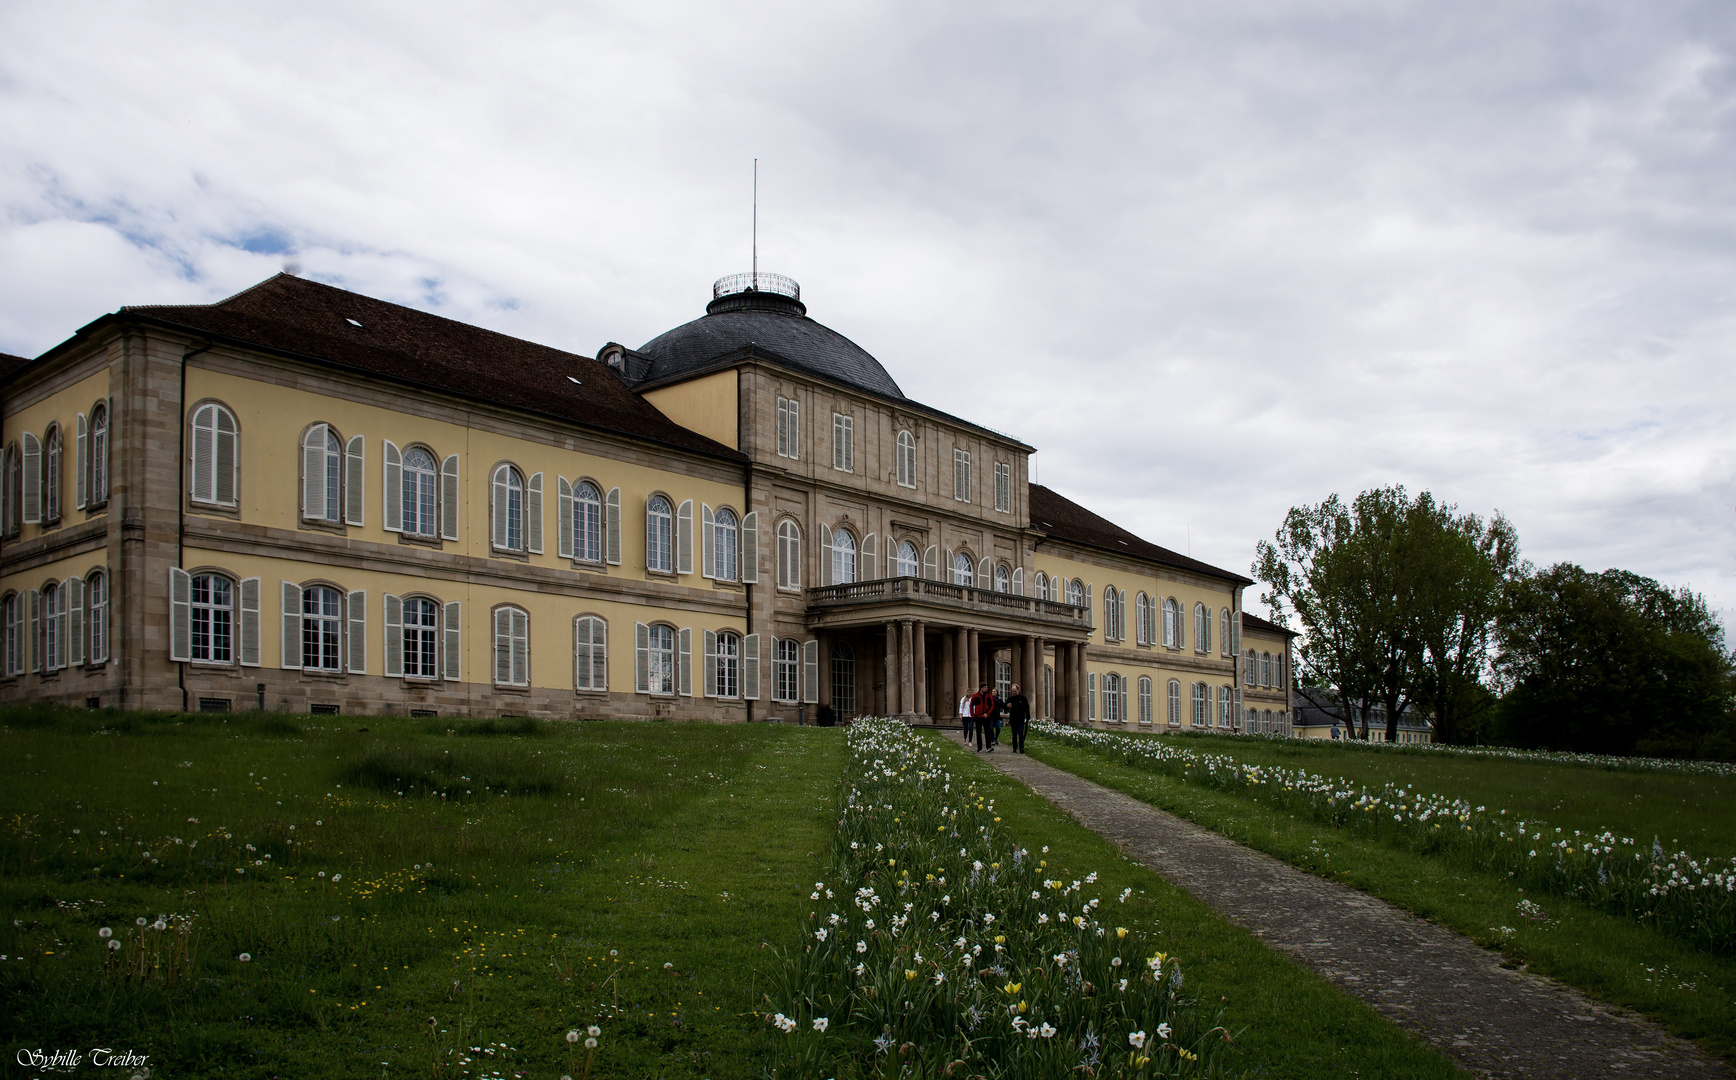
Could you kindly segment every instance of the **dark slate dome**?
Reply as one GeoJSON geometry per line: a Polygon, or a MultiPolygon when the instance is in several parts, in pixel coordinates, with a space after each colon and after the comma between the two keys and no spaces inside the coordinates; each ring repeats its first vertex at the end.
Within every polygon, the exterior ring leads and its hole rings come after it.
{"type": "Polygon", "coordinates": [[[807,317],[797,283],[779,274],[734,274],[716,281],[706,315],[653,338],[638,350],[643,365],[634,382],[659,382],[705,369],[715,361],[750,346],[799,369],[883,396],[904,398],[900,388],[876,359],[844,336],[807,317]]]}

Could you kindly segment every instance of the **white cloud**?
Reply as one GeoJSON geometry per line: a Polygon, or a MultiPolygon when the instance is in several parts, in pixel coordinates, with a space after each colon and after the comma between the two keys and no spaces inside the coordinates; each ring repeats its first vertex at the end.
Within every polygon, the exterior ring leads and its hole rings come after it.
{"type": "Polygon", "coordinates": [[[801,279],[813,315],[874,351],[912,396],[1038,444],[1042,479],[1155,540],[1240,571],[1289,506],[1392,481],[1515,519],[1528,557],[1626,568],[1704,589],[1716,604],[1734,607],[1729,357],[1736,339],[1728,298],[1736,239],[1732,26],[1717,4],[1242,4],[1173,8],[1138,5],[575,5],[305,4],[277,10],[238,5],[12,5],[0,13],[0,328],[0,349],[34,354],[120,303],[216,300],[296,260],[308,275],[589,354],[607,339],[636,344],[699,313],[711,278],[746,266],[750,158],[762,158],[761,265],[801,279]]]}

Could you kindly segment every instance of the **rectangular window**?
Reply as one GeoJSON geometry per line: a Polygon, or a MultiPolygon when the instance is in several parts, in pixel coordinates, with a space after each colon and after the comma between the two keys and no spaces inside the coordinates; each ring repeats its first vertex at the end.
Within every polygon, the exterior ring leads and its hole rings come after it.
{"type": "Polygon", "coordinates": [[[995,492],[995,508],[997,512],[1007,513],[1011,512],[1011,486],[1010,463],[996,462],[994,466],[995,492]]]}
{"type": "Polygon", "coordinates": [[[954,448],[954,496],[957,501],[969,502],[971,497],[970,462],[971,455],[968,451],[954,448]]]}
{"type": "Polygon", "coordinates": [[[792,460],[799,459],[799,405],[797,401],[779,396],[777,406],[778,455],[792,460]]]}
{"type": "Polygon", "coordinates": [[[853,417],[834,413],[834,469],[846,472],[853,472],[853,417]]]}
{"type": "Polygon", "coordinates": [[[800,641],[785,638],[776,640],[774,651],[774,699],[780,702],[794,703],[798,700],[799,684],[800,641]]]}

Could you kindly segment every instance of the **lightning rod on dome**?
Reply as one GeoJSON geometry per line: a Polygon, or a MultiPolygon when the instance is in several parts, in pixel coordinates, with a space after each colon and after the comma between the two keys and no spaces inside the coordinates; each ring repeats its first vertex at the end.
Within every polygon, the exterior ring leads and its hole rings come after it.
{"type": "Polygon", "coordinates": [[[757,291],[758,286],[757,269],[757,156],[753,161],[752,235],[752,262],[753,288],[757,291]]]}

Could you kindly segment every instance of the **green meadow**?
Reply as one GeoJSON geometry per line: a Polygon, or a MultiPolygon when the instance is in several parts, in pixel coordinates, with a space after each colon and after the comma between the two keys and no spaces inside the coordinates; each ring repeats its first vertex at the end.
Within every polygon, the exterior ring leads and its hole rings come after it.
{"type": "MultiPolygon", "coordinates": [[[[1529,892],[1503,876],[1359,836],[1239,794],[1184,780],[1035,734],[1029,742],[1031,756],[1223,833],[1245,844],[1429,918],[1504,954],[1508,961],[1568,983],[1602,1000],[1641,1012],[1728,1061],[1736,1062],[1736,957],[1713,955],[1669,934],[1558,895],[1529,892]]],[[[1168,743],[1253,764],[1298,768],[1375,787],[1392,782],[1509,811],[1509,816],[1592,833],[1607,828],[1708,856],[1736,855],[1736,779],[1667,771],[1617,771],[1586,765],[1341,747],[1330,743],[1187,735],[1153,737],[1168,743]]]]}
{"type": "MultiPolygon", "coordinates": [[[[35,709],[0,712],[0,1028],[6,1051],[108,1048],[146,1055],[156,1077],[761,1077],[775,1057],[765,1006],[782,956],[801,944],[811,888],[835,834],[844,732],[775,725],[430,720],[256,715],[151,715],[35,709]]],[[[1027,847],[1049,846],[1063,873],[1101,872],[1105,889],[1135,888],[1127,913],[1154,926],[1188,973],[1190,987],[1238,1035],[1227,1060],[1233,1072],[1264,1077],[1455,1076],[1447,1060],[1178,892],[980,761],[954,751],[955,767],[998,793],[1007,828],[1027,847]]]]}

